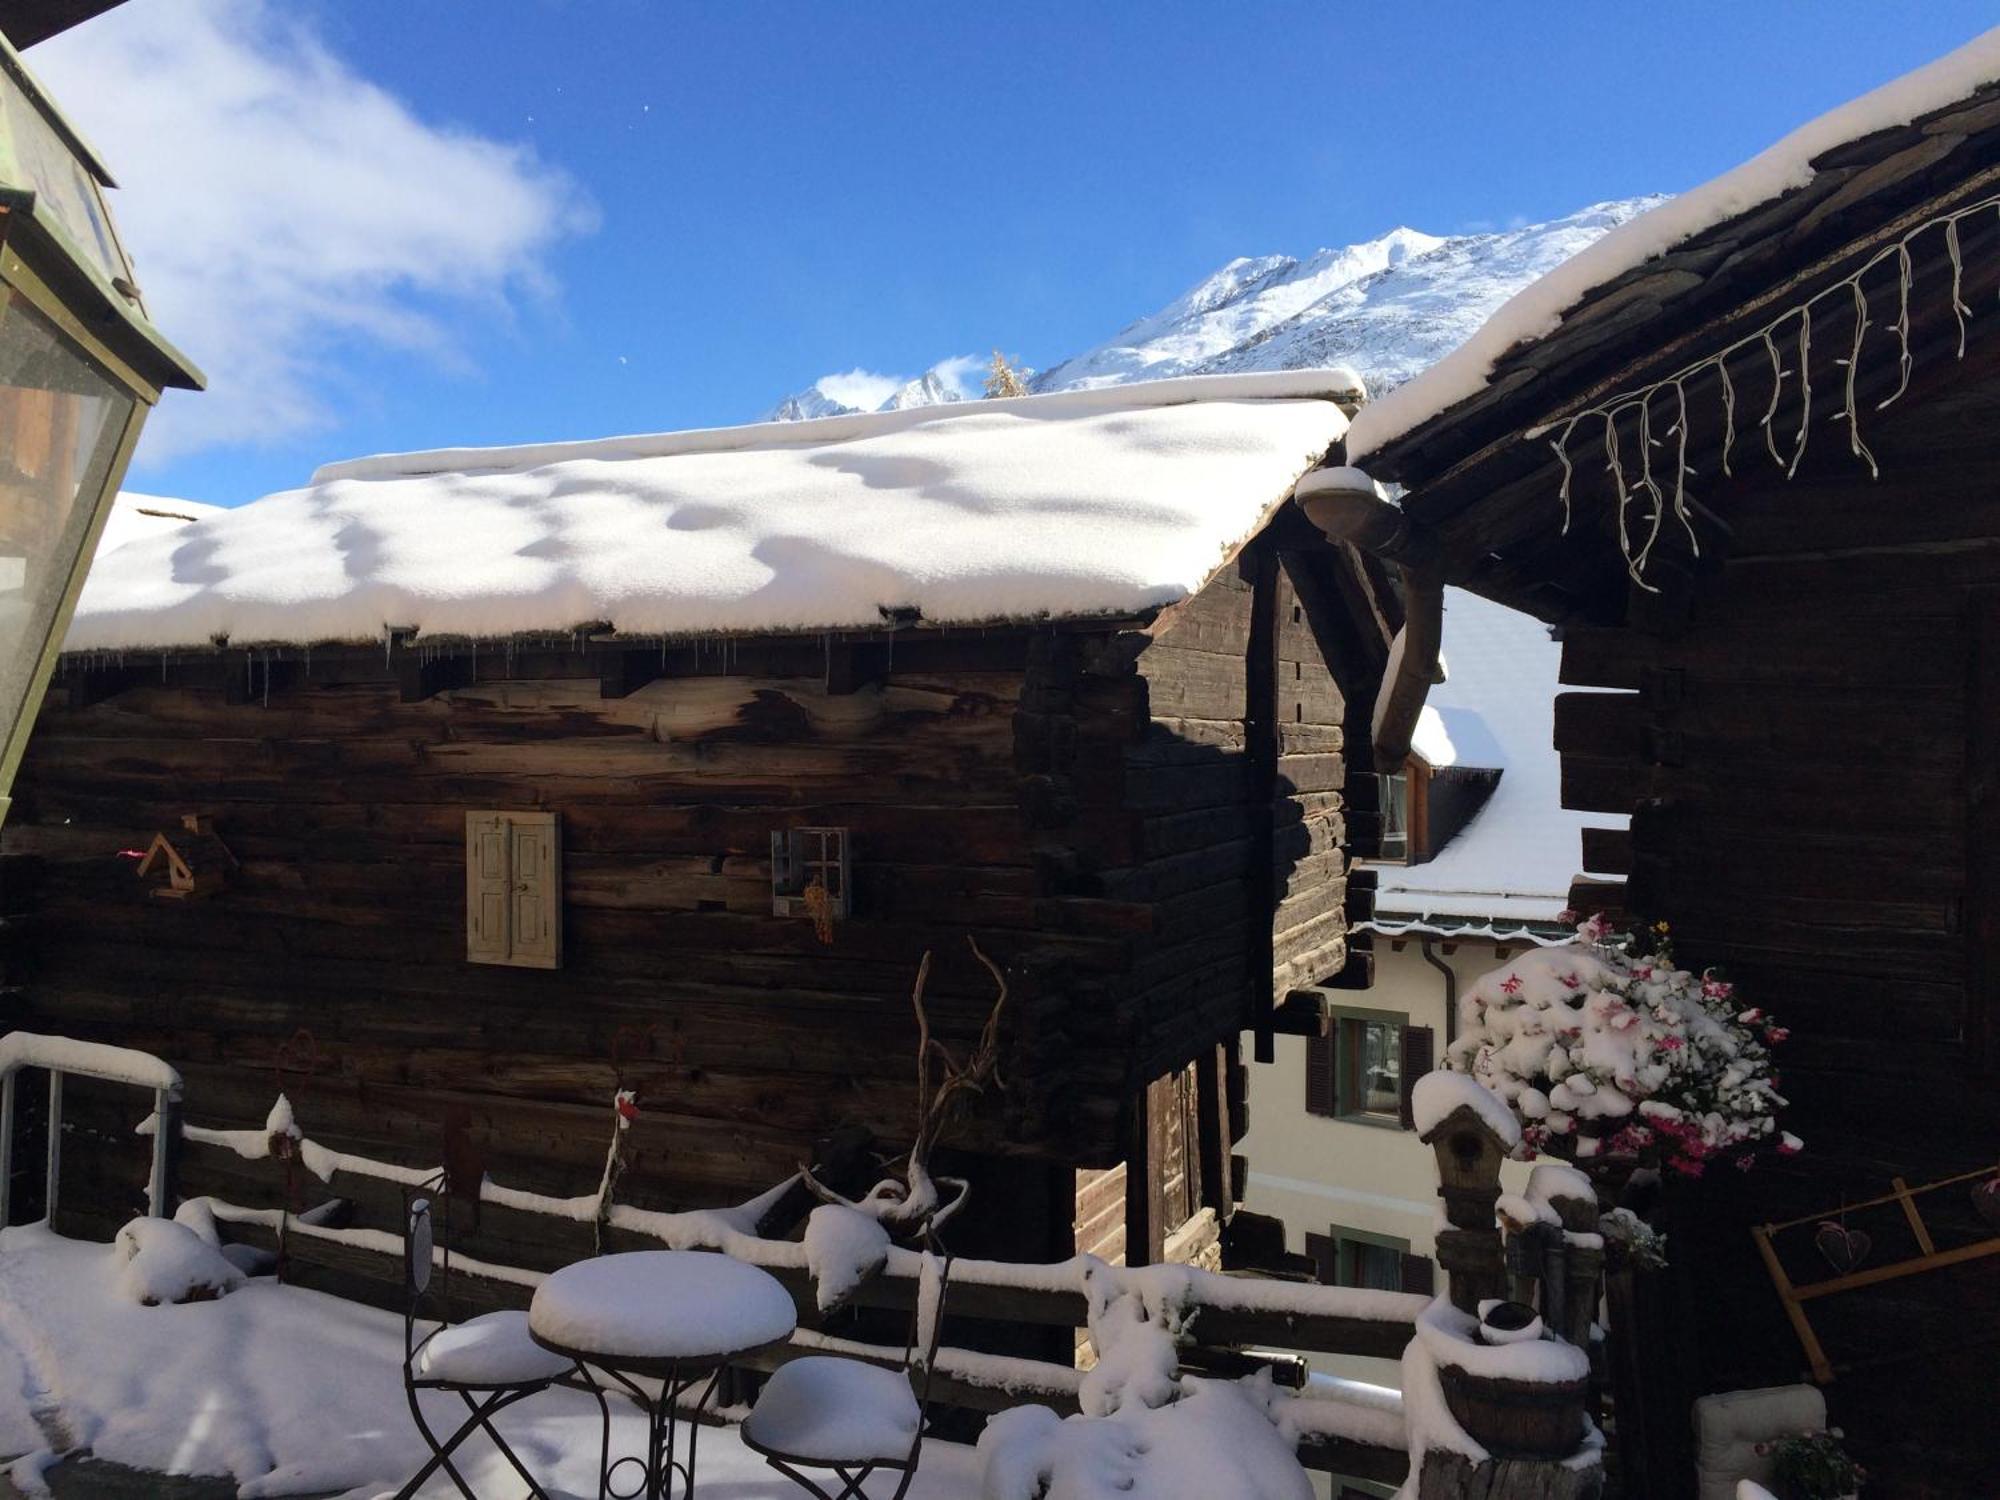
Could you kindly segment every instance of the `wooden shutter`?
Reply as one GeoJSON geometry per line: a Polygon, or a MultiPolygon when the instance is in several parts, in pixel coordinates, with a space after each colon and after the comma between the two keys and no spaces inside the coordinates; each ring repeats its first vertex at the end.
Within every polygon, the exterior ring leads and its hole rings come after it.
{"type": "Polygon", "coordinates": [[[1308,1232],[1305,1236],[1306,1254],[1313,1262],[1319,1282],[1326,1285],[1340,1285],[1338,1243],[1332,1236],[1308,1232]]]}
{"type": "Polygon", "coordinates": [[[1399,1117],[1404,1129],[1414,1128],[1413,1091],[1417,1080],[1434,1068],[1434,1033],[1431,1028],[1404,1026],[1401,1035],[1401,1087],[1399,1117]]]}
{"type": "Polygon", "coordinates": [[[545,813],[510,815],[510,869],[512,888],[510,962],[524,966],[556,968],[560,958],[560,887],[555,814],[545,813]]]}
{"type": "Polygon", "coordinates": [[[1336,1113],[1334,1054],[1339,1021],[1332,1021],[1325,1036],[1310,1036],[1305,1037],[1306,1061],[1305,1107],[1310,1114],[1330,1117],[1336,1113]]]}
{"type": "Polygon", "coordinates": [[[467,959],[472,962],[548,968],[559,967],[561,957],[561,884],[558,821],[553,813],[485,811],[467,814],[467,959]]]}
{"type": "Polygon", "coordinates": [[[1405,1252],[1401,1257],[1401,1291],[1431,1296],[1435,1289],[1435,1267],[1430,1257],[1405,1252]]]}
{"type": "Polygon", "coordinates": [[[476,812],[467,814],[466,840],[467,959],[472,962],[506,963],[510,947],[510,932],[509,825],[506,813],[476,812]]]}

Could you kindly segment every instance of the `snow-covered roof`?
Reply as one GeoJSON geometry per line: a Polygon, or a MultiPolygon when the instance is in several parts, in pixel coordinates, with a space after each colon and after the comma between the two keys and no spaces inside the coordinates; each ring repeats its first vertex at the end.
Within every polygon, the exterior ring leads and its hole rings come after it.
{"type": "Polygon", "coordinates": [[[1122,613],[1170,604],[1193,593],[1258,529],[1346,428],[1340,382],[1321,370],[1188,379],[788,423],[491,449],[455,449],[362,459],[323,467],[309,484],[100,555],[81,598],[66,649],[101,650],[378,640],[386,629],[485,639],[604,622],[625,635],[672,635],[879,627],[885,610],[915,609],[933,624],[1122,613]]]}
{"type": "Polygon", "coordinates": [[[1443,639],[1449,679],[1431,689],[1426,712],[1435,709],[1458,764],[1491,768],[1497,759],[1502,773],[1492,795],[1466,826],[1428,863],[1379,866],[1375,931],[1479,929],[1489,935],[1512,934],[1526,924],[1551,922],[1567,905],[1570,882],[1581,867],[1580,830],[1586,827],[1623,827],[1623,818],[1570,811],[1562,808],[1560,759],[1552,743],[1561,649],[1544,623],[1455,587],[1446,591],[1443,639]]]}
{"type": "Polygon", "coordinates": [[[174,533],[191,523],[222,512],[223,507],[122,490],[116,495],[97,544],[96,556],[100,558],[126,544],[142,537],[174,533]]]}
{"type": "Polygon", "coordinates": [[[1815,159],[1848,142],[1911,122],[2000,80],[2000,26],[1951,53],[1822,115],[1736,168],[1614,229],[1509,299],[1469,340],[1417,377],[1387,393],[1360,412],[1346,440],[1350,460],[1359,461],[1483,390],[1508,351],[1546,338],[1593,291],[1700,234],[1813,181],[1815,159]]]}

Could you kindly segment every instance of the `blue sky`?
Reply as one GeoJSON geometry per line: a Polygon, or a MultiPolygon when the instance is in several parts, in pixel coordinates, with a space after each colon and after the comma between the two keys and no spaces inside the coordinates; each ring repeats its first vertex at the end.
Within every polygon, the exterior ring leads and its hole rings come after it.
{"type": "Polygon", "coordinates": [[[116,204],[159,320],[212,374],[211,394],[170,400],[143,444],[132,487],[231,504],[301,482],[319,461],[385,449],[593,436],[749,420],[818,376],[855,367],[908,376],[943,358],[1001,347],[1040,367],[1098,341],[1234,256],[1347,244],[1404,223],[1436,234],[1553,217],[1600,199],[1687,188],[1736,163],[1804,120],[1966,41],[1995,20],[1991,3],[1476,4],[738,4],[621,0],[132,0],[30,56],[127,183],[116,204]]]}

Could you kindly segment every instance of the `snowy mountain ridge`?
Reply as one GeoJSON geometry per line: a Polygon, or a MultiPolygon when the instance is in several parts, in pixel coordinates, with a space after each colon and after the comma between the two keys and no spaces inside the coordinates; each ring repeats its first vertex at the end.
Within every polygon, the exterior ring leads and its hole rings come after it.
{"type": "MultiPolygon", "coordinates": [[[[1232,259],[1161,309],[1135,320],[1110,338],[1035,375],[1030,384],[1036,392],[1081,389],[1186,375],[1346,366],[1362,374],[1372,396],[1401,385],[1467,339],[1512,295],[1621,224],[1666,200],[1653,196],[1599,203],[1546,223],[1440,237],[1402,226],[1369,241],[1297,257],[1282,254],[1232,259]]],[[[948,366],[962,361],[944,361],[869,409],[888,410],[965,399],[948,366]]],[[[779,404],[770,419],[790,420],[864,410],[827,392],[828,377],[779,404]]]]}

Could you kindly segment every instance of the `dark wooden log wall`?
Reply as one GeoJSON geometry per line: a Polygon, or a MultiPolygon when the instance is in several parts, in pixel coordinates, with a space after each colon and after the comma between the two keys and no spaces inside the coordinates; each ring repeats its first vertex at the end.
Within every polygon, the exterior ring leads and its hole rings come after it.
{"type": "MultiPolygon", "coordinates": [[[[615,1085],[641,1091],[627,1199],[660,1207],[728,1202],[777,1180],[836,1125],[904,1138],[913,1109],[909,988],[920,955],[935,951],[931,1015],[948,1040],[972,1036],[992,993],[963,940],[971,932],[1010,974],[1007,1093],[969,1122],[966,1149],[1042,1160],[1063,1208],[1035,1217],[1043,1242],[988,1250],[1065,1255],[1082,1214],[1073,1169],[1114,1167],[1126,1158],[1150,1083],[1203,1060],[1219,1078],[1278,942],[1296,972],[1339,949],[1339,650],[1317,642],[1292,580],[1311,566],[1255,549],[1213,587],[1154,624],[643,647],[564,640],[456,655],[356,649],[71,662],[58,679],[21,772],[4,841],[8,901],[33,909],[4,927],[6,1024],[109,1040],[168,1056],[187,1076],[194,1124],[252,1127],[282,1089],[322,1143],[414,1166],[440,1160],[446,1120],[456,1117],[499,1181],[555,1194],[587,1192],[601,1166],[615,1085]],[[564,967],[541,972],[464,961],[464,816],[473,808],[547,808],[562,817],[564,967]],[[769,835],[805,823],[852,830],[856,913],[822,946],[808,921],[770,914],[769,835]],[[242,865],[219,895],[185,903],[150,898],[123,856],[192,811],[207,815],[242,865]],[[1261,795],[1254,801],[1246,651],[1261,565],[1280,694],[1261,795]]],[[[1227,1201],[1227,1153],[1244,1126],[1226,1089],[1187,1074],[1204,1116],[1185,1144],[1176,1202],[1227,1201]]],[[[220,1151],[190,1152],[189,1192],[248,1190],[220,1151]]],[[[130,1163],[107,1148],[100,1202],[122,1215],[130,1163]]],[[[85,1127],[113,1143],[131,1112],[108,1098],[85,1127]]]]}
{"type": "MultiPolygon", "coordinates": [[[[1685,1312],[1693,1315],[1702,1379],[1712,1389],[1797,1379],[1803,1362],[1749,1241],[1747,1226],[1883,1193],[1894,1175],[1915,1183],[1992,1162],[2000,1121],[1991,1042],[1995,1017],[1995,756],[2000,747],[2000,461],[2000,378],[1986,376],[1875,419],[1870,434],[1884,477],[1873,483],[1833,439],[1796,480],[1741,480],[1726,496],[1728,561],[1695,586],[1683,621],[1649,631],[1572,628],[1565,639],[1564,681],[1627,692],[1566,694],[1556,716],[1566,806],[1634,814],[1630,837],[1592,834],[1589,867],[1629,872],[1628,907],[1645,918],[1669,917],[1681,960],[1723,966],[1749,1004],[1768,1005],[1793,1034],[1778,1053],[1791,1126],[1808,1144],[1795,1163],[1705,1180],[1698,1215],[1674,1225],[1685,1312]]],[[[1943,1497],[1987,1489],[1997,1445],[1985,1416],[2000,1309],[1991,1272],[1967,1267],[1814,1304],[1814,1320],[1844,1371],[1828,1393],[1834,1416],[1871,1460],[1870,1493],[1943,1497]]],[[[1879,1259],[1906,1252],[1894,1222],[1877,1230],[1879,1259]]]]}

